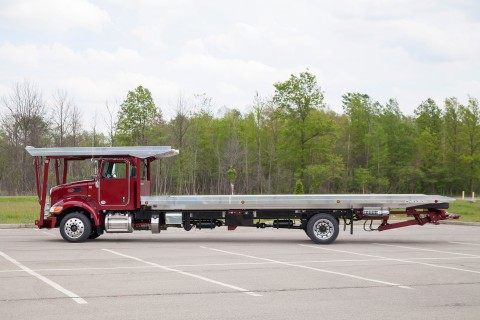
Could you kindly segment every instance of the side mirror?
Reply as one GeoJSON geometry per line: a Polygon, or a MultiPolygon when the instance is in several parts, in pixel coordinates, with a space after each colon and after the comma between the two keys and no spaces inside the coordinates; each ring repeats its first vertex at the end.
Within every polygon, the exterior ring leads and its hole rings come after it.
{"type": "Polygon", "coordinates": [[[98,174],[92,174],[91,178],[94,180],[98,180],[99,177],[98,174]]]}

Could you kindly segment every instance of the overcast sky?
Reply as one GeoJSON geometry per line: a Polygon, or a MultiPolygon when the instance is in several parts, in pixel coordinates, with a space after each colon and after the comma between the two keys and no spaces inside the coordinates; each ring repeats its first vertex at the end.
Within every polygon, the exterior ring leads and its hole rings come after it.
{"type": "Polygon", "coordinates": [[[455,96],[464,104],[470,96],[480,98],[480,0],[427,1],[414,0],[328,1],[277,0],[235,1],[139,0],[0,0],[0,96],[6,96],[16,82],[27,80],[36,84],[48,100],[56,89],[66,90],[81,109],[85,123],[92,121],[95,110],[101,113],[107,100],[111,103],[124,101],[128,91],[141,84],[151,90],[156,104],[167,118],[172,115],[173,106],[180,93],[187,97],[199,93],[207,93],[217,108],[226,107],[248,111],[257,90],[262,97],[273,94],[273,83],[287,80],[292,73],[297,74],[308,69],[315,74],[330,108],[341,113],[341,95],[347,92],[362,92],[383,103],[390,98],[396,98],[403,112],[409,115],[425,98],[432,97],[442,107],[444,98],[455,96]]]}

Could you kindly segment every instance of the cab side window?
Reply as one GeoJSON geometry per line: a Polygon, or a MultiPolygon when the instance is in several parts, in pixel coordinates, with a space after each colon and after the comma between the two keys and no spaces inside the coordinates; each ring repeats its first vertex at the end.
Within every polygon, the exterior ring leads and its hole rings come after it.
{"type": "Polygon", "coordinates": [[[137,170],[136,166],[132,164],[130,168],[130,178],[136,178],[137,176],[137,170]]]}
{"type": "Polygon", "coordinates": [[[103,168],[102,173],[102,177],[105,178],[114,178],[119,179],[126,178],[126,163],[124,162],[105,162],[103,168]]]}

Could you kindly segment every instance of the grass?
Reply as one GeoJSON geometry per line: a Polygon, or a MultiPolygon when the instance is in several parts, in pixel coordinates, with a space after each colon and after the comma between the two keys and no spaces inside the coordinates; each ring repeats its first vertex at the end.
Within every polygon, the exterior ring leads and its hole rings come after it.
{"type": "Polygon", "coordinates": [[[39,218],[39,214],[40,208],[36,197],[26,196],[28,197],[0,197],[0,224],[34,224],[35,220],[39,218]]]}
{"type": "Polygon", "coordinates": [[[460,214],[461,216],[458,221],[471,222],[480,222],[480,200],[472,203],[472,202],[464,200],[457,200],[450,203],[450,207],[447,211],[454,214],[460,214]]]}
{"type": "MultiPolygon", "coordinates": [[[[40,207],[35,196],[26,196],[24,197],[0,197],[0,224],[33,224],[35,220],[39,218],[39,213],[40,207]]],[[[458,221],[473,222],[480,222],[480,200],[474,203],[464,200],[457,200],[450,203],[450,208],[447,210],[451,213],[462,215],[458,221]]]]}

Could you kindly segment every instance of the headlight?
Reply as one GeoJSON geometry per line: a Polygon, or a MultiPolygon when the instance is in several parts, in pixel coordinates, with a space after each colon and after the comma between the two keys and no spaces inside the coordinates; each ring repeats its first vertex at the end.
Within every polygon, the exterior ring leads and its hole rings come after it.
{"type": "Polygon", "coordinates": [[[62,211],[63,207],[61,206],[54,206],[50,208],[49,212],[52,213],[58,213],[62,211]]]}

